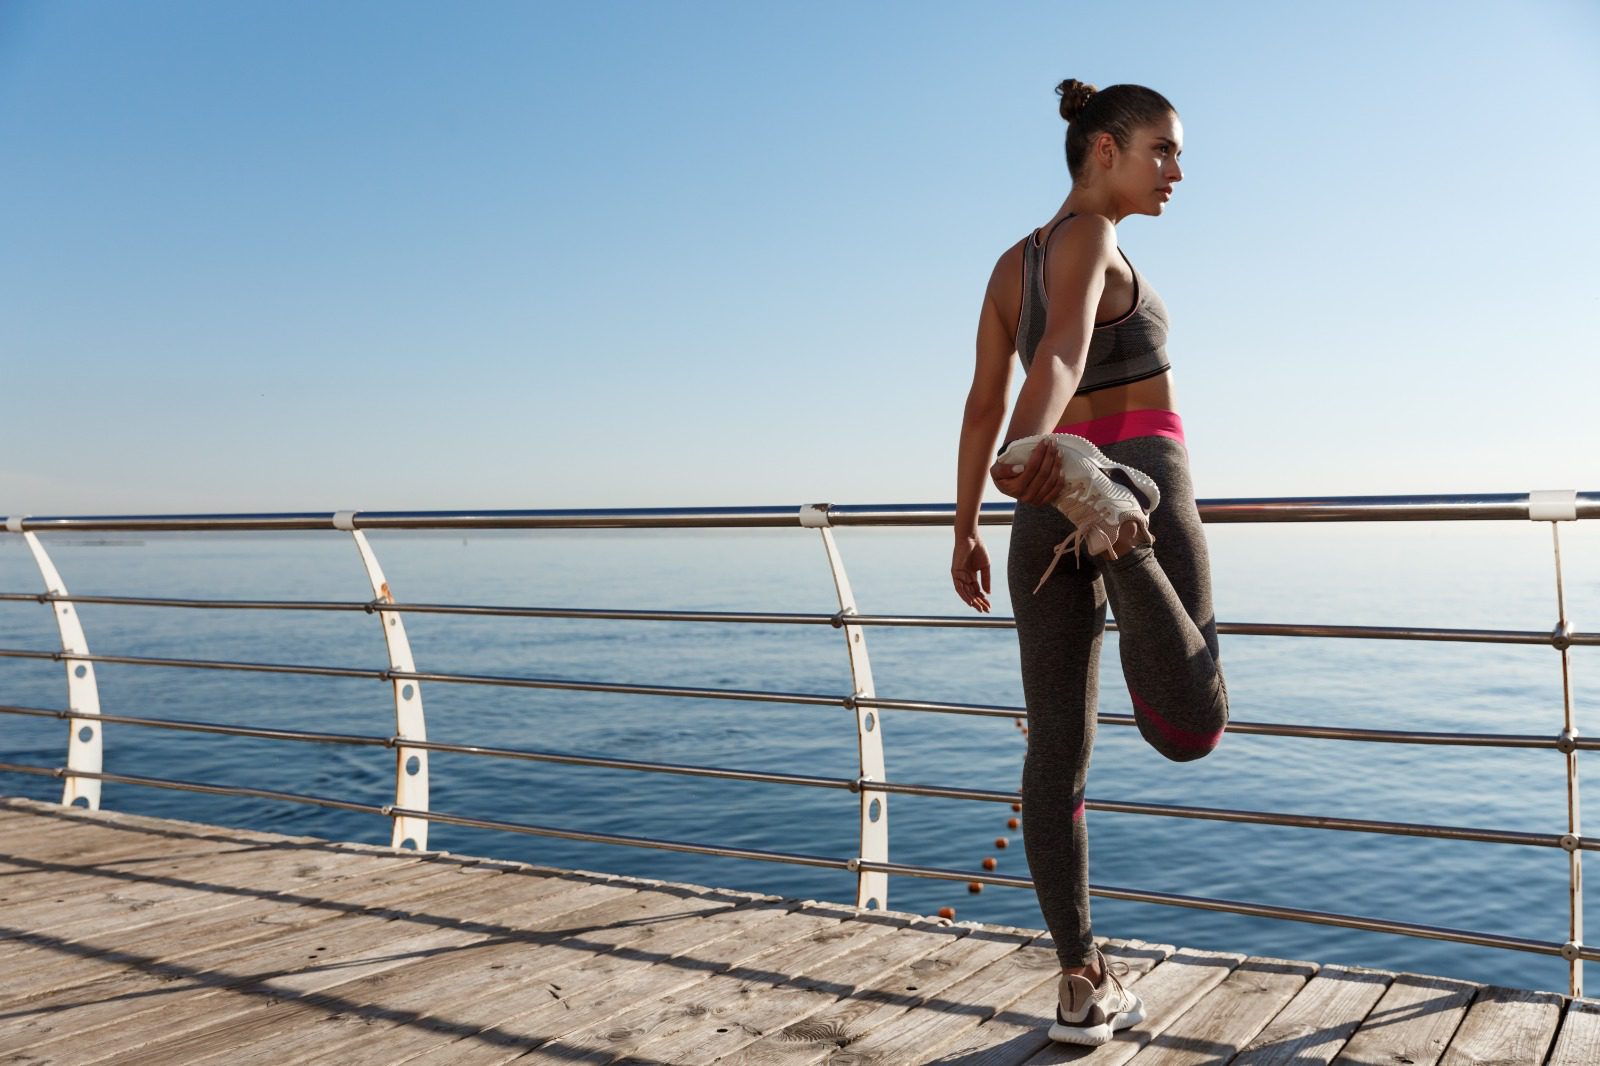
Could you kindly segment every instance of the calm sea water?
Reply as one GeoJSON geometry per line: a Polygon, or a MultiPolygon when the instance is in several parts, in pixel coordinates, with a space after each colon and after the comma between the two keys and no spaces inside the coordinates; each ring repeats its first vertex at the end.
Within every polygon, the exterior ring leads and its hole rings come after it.
{"type": "MultiPolygon", "coordinates": [[[[1567,936],[1567,857],[1556,850],[1090,812],[1092,883],[1338,911],[1559,941],[1567,936]]],[[[1548,524],[1210,526],[1219,619],[1550,630],[1557,613],[1548,524]]],[[[1101,728],[1088,785],[1092,797],[1561,833],[1567,829],[1563,760],[1556,754],[1229,735],[1210,758],[1182,765],[1164,761],[1129,728],[1101,728]]],[[[454,536],[378,532],[370,537],[401,601],[831,613],[837,606],[818,534],[796,531],[567,532],[454,536]]],[[[1556,734],[1563,723],[1559,655],[1548,647],[1223,636],[1234,719],[1411,729],[1556,734]]],[[[840,708],[427,684],[422,689],[432,739],[841,777],[856,775],[852,714],[840,708]]],[[[433,754],[432,805],[440,811],[587,830],[837,856],[855,853],[856,799],[846,792],[433,754]]],[[[419,670],[840,694],[851,688],[841,633],[828,627],[421,617],[406,620],[419,670]]],[[[270,536],[162,535],[45,540],[70,590],[83,594],[369,600],[355,547],[344,533],[270,536]]],[[[1096,933],[1256,954],[1361,964],[1565,991],[1566,965],[1555,959],[1402,937],[1095,898],[1096,933]]],[[[202,611],[82,605],[81,613],[93,652],[383,668],[387,661],[377,619],[361,613],[202,611]]],[[[106,712],[384,735],[394,725],[388,686],[381,682],[102,665],[97,668],[106,712]]],[[[392,800],[393,755],[387,751],[204,736],[112,725],[105,732],[108,771],[270,788],[381,804],[392,800]]],[[[854,878],[843,872],[434,826],[430,846],[451,851],[841,901],[853,900],[854,878]]],[[[866,636],[880,696],[1022,706],[1013,632],[869,628],[866,636]]],[[[1010,720],[885,711],[882,725],[891,780],[1010,790],[1018,787],[1025,742],[1010,720]]],[[[863,613],[954,614],[967,610],[948,587],[948,531],[836,530],[863,613]]],[[[974,870],[991,855],[1002,873],[1027,875],[1008,805],[896,796],[889,803],[893,860],[974,870]]],[[[291,804],[107,784],[104,808],[382,844],[390,838],[385,819],[291,804]]],[[[1043,926],[1032,892],[992,887],[970,896],[962,883],[893,878],[888,906],[926,914],[953,905],[961,919],[1043,926]]],[[[1578,626],[1600,603],[1600,528],[1563,527],[1568,614],[1578,626]]],[[[65,761],[63,724],[0,716],[0,759],[54,767],[65,761]]],[[[65,704],[60,664],[0,659],[0,700],[49,708],[65,704]]],[[[0,603],[0,647],[59,649],[46,607],[0,603]]],[[[36,592],[41,584],[21,537],[0,537],[0,590],[36,592]]],[[[1111,633],[1106,637],[1101,710],[1129,714],[1111,633]]],[[[1572,652],[1580,731],[1593,704],[1593,649],[1572,652]]],[[[58,800],[56,781],[6,774],[4,793],[58,800]]],[[[995,559],[1004,561],[1007,529],[985,527],[995,559]]],[[[1600,905],[1590,897],[1588,926],[1600,928],[1600,905]]],[[[997,574],[997,615],[1011,611],[997,574]]]]}

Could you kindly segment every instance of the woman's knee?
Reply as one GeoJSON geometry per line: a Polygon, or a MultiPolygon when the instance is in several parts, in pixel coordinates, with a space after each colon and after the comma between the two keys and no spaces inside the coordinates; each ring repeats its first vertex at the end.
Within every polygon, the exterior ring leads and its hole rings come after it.
{"type": "Polygon", "coordinates": [[[1228,717],[1226,689],[1219,683],[1209,712],[1200,714],[1182,724],[1163,714],[1129,689],[1136,712],[1135,718],[1140,732],[1151,746],[1170,761],[1179,762],[1195,761],[1208,755],[1218,747],[1225,733],[1228,717]],[[1187,723],[1204,723],[1196,727],[1187,723]]]}

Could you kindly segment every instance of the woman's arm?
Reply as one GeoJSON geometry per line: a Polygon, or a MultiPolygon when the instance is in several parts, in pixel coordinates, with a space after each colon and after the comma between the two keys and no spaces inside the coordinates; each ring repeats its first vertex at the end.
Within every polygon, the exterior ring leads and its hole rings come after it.
{"type": "Polygon", "coordinates": [[[1002,259],[995,266],[981,309],[976,339],[976,362],[972,384],[966,400],[958,451],[955,533],[959,537],[976,537],[978,532],[978,512],[1006,407],[1012,372],[1011,356],[1015,351],[1015,342],[994,301],[993,293],[1000,276],[1002,259]]]}
{"type": "MultiPolygon", "coordinates": [[[[973,380],[965,406],[958,455],[955,543],[952,558],[952,579],[959,597],[980,612],[990,611],[991,564],[979,534],[978,517],[986,476],[999,473],[991,466],[1009,391],[1015,339],[998,309],[994,296],[997,285],[1004,284],[1001,256],[992,275],[980,314],[976,347],[977,357],[973,380]]],[[[1021,474],[995,479],[998,486],[1010,495],[1037,503],[1047,503],[1061,490],[1060,461],[1054,449],[1036,449],[1021,474]]]]}
{"type": "Polygon", "coordinates": [[[1046,257],[1047,312],[1044,331],[1025,380],[1004,439],[1007,443],[1025,437],[1049,433],[1056,428],[1081,379],[1098,306],[1104,287],[1105,272],[1116,247],[1114,226],[1103,216],[1091,214],[1080,216],[1053,241],[1046,257]]]}

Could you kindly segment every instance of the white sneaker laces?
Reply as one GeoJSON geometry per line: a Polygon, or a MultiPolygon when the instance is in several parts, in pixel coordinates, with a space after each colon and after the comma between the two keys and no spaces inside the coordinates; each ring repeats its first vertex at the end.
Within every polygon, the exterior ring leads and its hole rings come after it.
{"type": "Polygon", "coordinates": [[[1123,521],[1134,520],[1139,527],[1135,534],[1135,544],[1140,543],[1142,534],[1144,540],[1149,541],[1147,518],[1140,511],[1126,518],[1119,516],[1107,517],[1094,506],[1088,481],[1070,482],[1056,502],[1058,509],[1069,500],[1078,504],[1066,516],[1075,524],[1072,532],[1053,549],[1053,557],[1033,591],[1036,595],[1051,575],[1062,557],[1069,550],[1073,552],[1077,563],[1081,566],[1081,551],[1086,540],[1090,542],[1089,549],[1092,554],[1108,550],[1116,544],[1123,521]],[[1115,522],[1115,533],[1108,534],[1104,526],[1115,522]],[[1093,542],[1096,538],[1103,543],[1097,548],[1093,542]]]}

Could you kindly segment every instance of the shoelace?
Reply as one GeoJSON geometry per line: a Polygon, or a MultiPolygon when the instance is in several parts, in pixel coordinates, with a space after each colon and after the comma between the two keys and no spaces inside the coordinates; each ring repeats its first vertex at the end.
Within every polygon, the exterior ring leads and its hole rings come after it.
{"type": "MultiPolygon", "coordinates": [[[[1052,574],[1063,555],[1070,550],[1074,553],[1076,562],[1081,566],[1081,551],[1084,541],[1097,532],[1107,543],[1101,550],[1107,550],[1115,545],[1117,538],[1107,536],[1104,530],[1095,525],[1079,522],[1068,536],[1053,549],[1053,556],[1032,593],[1036,595],[1052,574]]],[[[1135,521],[1138,526],[1134,535],[1133,545],[1154,544],[1154,537],[1149,533],[1147,520],[1127,519],[1135,521]]],[[[1121,525],[1119,521],[1117,531],[1119,536],[1121,525]]],[[[1091,553],[1097,550],[1091,547],[1091,553]]]]}
{"type": "Polygon", "coordinates": [[[1125,1004],[1127,995],[1125,987],[1119,977],[1128,975],[1129,969],[1125,962],[1109,960],[1102,952],[1100,956],[1104,974],[1107,980],[1114,984],[1119,995],[1125,1004]]]}

